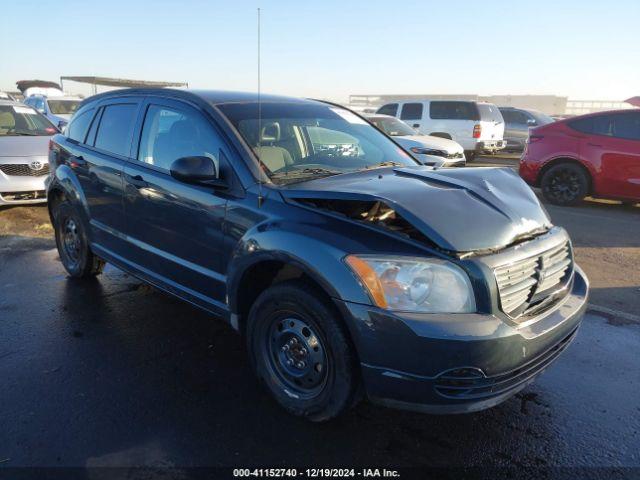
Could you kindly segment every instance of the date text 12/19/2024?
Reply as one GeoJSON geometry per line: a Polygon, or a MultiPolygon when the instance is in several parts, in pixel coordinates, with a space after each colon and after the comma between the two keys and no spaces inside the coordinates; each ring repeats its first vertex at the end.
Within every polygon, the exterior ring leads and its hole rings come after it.
{"type": "Polygon", "coordinates": [[[327,468],[311,468],[300,470],[289,468],[271,468],[243,469],[233,469],[233,476],[238,478],[245,477],[274,478],[294,478],[298,477],[315,478],[355,478],[359,477],[366,478],[397,478],[401,476],[397,470],[372,468],[355,469],[327,468]]]}

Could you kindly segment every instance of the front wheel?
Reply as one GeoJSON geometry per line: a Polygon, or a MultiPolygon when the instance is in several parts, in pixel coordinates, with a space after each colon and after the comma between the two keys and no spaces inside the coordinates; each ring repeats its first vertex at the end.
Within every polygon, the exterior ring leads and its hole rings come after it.
{"type": "Polygon", "coordinates": [[[54,220],[55,238],[57,247],[62,264],[72,278],[85,278],[92,277],[101,273],[105,263],[93,254],[89,246],[87,235],[82,220],[74,208],[69,202],[63,201],[54,207],[52,214],[54,220]]]}
{"type": "Polygon", "coordinates": [[[575,205],[584,199],[588,192],[589,182],[587,175],[581,166],[570,163],[562,163],[552,167],[544,173],[540,183],[543,195],[549,202],[556,205],[565,206],[575,205]]]}
{"type": "Polygon", "coordinates": [[[312,286],[303,282],[284,282],[268,289],[259,296],[251,309],[247,324],[247,345],[253,369],[279,404],[292,414],[317,422],[332,419],[347,410],[355,401],[357,389],[357,365],[353,348],[345,327],[333,305],[312,286]]]}

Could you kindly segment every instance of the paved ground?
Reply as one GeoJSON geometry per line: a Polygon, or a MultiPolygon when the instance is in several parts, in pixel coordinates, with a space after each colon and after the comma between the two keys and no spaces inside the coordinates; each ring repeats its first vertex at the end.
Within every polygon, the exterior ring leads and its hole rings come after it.
{"type": "MultiPolygon", "coordinates": [[[[520,395],[491,410],[470,415],[437,417],[394,411],[363,404],[344,417],[327,425],[312,425],[285,415],[257,385],[247,366],[241,340],[226,327],[197,310],[151,289],[110,266],[98,281],[86,283],[69,280],[58,263],[43,207],[0,209],[0,467],[25,466],[85,466],[114,465],[199,466],[373,465],[488,466],[640,466],[640,324],[621,315],[589,313],[575,342],[551,369],[520,395]]],[[[569,228],[577,248],[577,257],[593,281],[593,304],[633,314],[639,313],[640,209],[588,202],[572,209],[548,208],[555,222],[569,228]]]]}

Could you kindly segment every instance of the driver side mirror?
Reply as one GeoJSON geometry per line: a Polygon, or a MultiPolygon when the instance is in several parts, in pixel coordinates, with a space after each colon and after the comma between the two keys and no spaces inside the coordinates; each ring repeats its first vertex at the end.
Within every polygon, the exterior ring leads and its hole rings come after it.
{"type": "Polygon", "coordinates": [[[170,173],[173,178],[184,183],[195,184],[214,187],[215,188],[225,189],[229,187],[226,182],[219,178],[219,173],[215,163],[212,159],[206,156],[193,156],[189,157],[183,157],[176,160],[171,164],[170,173]]]}

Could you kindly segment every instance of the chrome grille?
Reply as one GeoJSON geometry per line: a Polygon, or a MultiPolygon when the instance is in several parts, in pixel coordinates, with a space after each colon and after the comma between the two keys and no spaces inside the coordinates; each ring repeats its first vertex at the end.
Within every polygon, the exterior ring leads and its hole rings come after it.
{"type": "Polygon", "coordinates": [[[49,167],[48,163],[44,163],[39,170],[35,170],[31,168],[28,164],[4,164],[0,165],[0,171],[9,176],[43,176],[49,174],[49,167]]]}
{"type": "Polygon", "coordinates": [[[519,317],[530,308],[542,302],[555,291],[557,287],[569,279],[572,271],[572,257],[569,242],[565,242],[560,245],[552,248],[540,254],[506,265],[497,267],[494,272],[498,287],[501,307],[506,314],[513,318],[519,317]]]}

